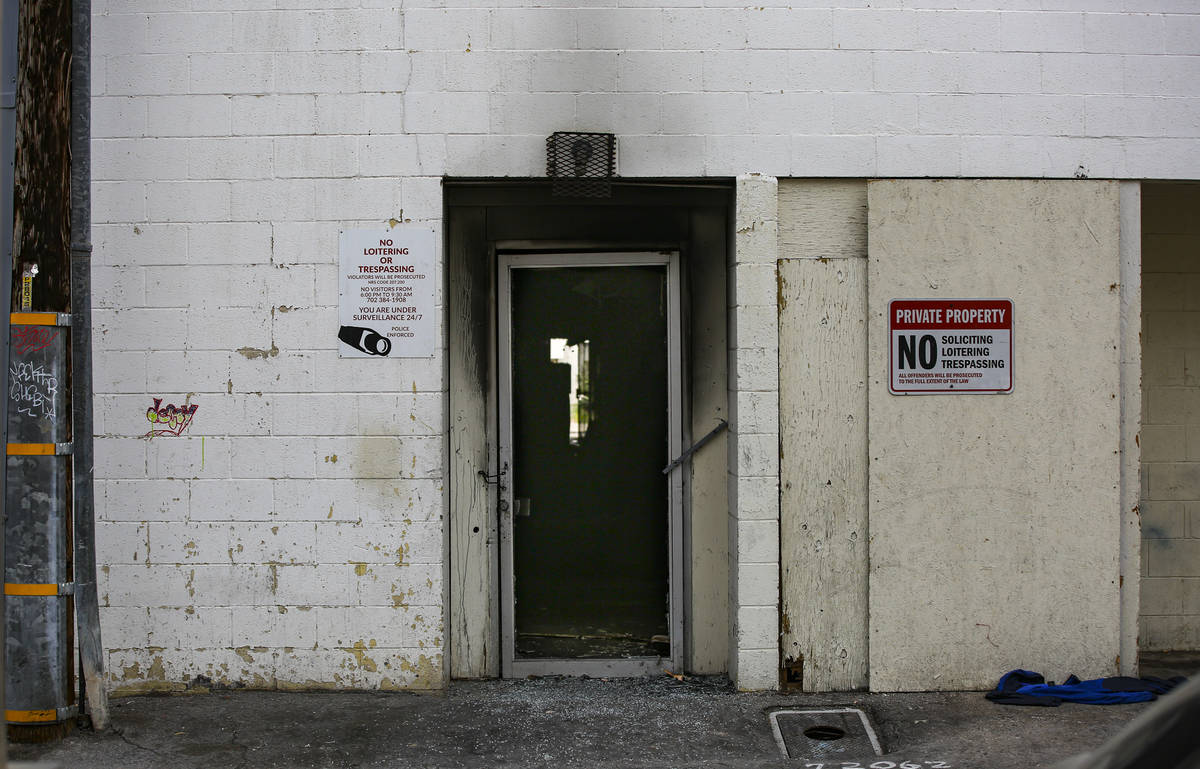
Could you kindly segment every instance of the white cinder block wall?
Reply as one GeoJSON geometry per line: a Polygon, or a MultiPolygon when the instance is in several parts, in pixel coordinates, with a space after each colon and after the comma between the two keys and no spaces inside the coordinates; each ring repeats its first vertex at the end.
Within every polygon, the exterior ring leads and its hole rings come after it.
{"type": "Polygon", "coordinates": [[[1200,208],[1200,185],[1146,185],[1143,194],[1143,396],[1141,513],[1143,545],[1141,593],[1141,648],[1153,650],[1200,650],[1200,225],[1195,215],[1200,208]]]}
{"type": "MultiPolygon", "coordinates": [[[[118,689],[167,688],[208,680],[266,686],[437,687],[443,682],[443,359],[341,361],[335,351],[337,230],[407,221],[441,229],[440,176],[542,176],[545,137],[556,129],[616,132],[624,176],[1054,176],[1200,178],[1200,16],[1191,0],[1145,0],[1134,14],[1114,0],[1012,0],[1002,10],[956,10],[938,0],[754,4],[693,0],[594,0],[537,5],[533,0],[500,0],[487,8],[462,0],[211,0],[95,0],[93,104],[98,476],[102,611],[111,680],[118,689]],[[183,436],[145,439],[154,398],[200,406],[183,436]]],[[[739,495],[757,478],[778,478],[768,456],[737,466],[739,495]]],[[[741,661],[765,676],[764,630],[756,626],[741,661]]],[[[734,512],[735,532],[766,525],[734,512]]],[[[735,618],[758,616],[756,597],[735,618]]],[[[730,543],[745,562],[749,543],[730,543]]]]}
{"type": "Polygon", "coordinates": [[[729,474],[730,620],[730,675],[742,689],[768,689],[777,686],[779,661],[779,468],[777,286],[761,278],[761,268],[766,264],[773,273],[778,252],[778,184],[776,178],[750,175],[737,179],[737,207],[735,217],[735,261],[728,273],[729,355],[729,399],[733,424],[727,445],[729,474]],[[766,399],[768,406],[757,411],[755,407],[766,399]]]}

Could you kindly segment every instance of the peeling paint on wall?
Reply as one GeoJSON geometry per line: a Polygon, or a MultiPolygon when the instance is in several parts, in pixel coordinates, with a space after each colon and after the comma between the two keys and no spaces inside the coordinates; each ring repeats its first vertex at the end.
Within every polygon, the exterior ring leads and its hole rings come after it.
{"type": "Polygon", "coordinates": [[[251,360],[256,359],[260,359],[273,358],[279,355],[279,348],[273,344],[269,349],[264,349],[249,347],[238,348],[237,352],[244,357],[251,360]]]}

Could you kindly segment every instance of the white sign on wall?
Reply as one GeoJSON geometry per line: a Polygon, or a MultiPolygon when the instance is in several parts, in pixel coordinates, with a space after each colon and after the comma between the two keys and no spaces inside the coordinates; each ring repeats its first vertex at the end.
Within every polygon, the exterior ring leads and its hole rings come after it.
{"type": "Polygon", "coordinates": [[[434,232],[428,229],[402,226],[391,229],[370,230],[364,229],[342,230],[339,235],[340,285],[338,348],[340,357],[428,357],[434,354],[436,347],[434,316],[435,289],[434,276],[434,232]]]}
{"type": "Polygon", "coordinates": [[[896,299],[889,302],[889,390],[896,394],[1010,393],[1013,388],[1013,304],[1009,299],[896,299]]]}

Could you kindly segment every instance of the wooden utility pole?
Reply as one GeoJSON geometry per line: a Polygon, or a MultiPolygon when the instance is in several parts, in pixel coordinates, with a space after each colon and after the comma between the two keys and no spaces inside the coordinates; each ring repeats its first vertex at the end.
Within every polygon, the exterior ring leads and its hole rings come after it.
{"type": "Polygon", "coordinates": [[[19,4],[18,78],[14,183],[13,312],[21,309],[22,276],[31,264],[38,267],[33,281],[32,308],[43,312],[69,312],[70,174],[70,133],[71,115],[70,80],[72,21],[70,0],[28,0],[19,4]]]}
{"type": "MultiPolygon", "coordinates": [[[[13,179],[12,172],[15,141],[15,107],[16,101],[18,0],[0,0],[0,297],[11,296],[11,268],[12,247],[13,179]]],[[[7,365],[1,365],[0,371],[0,445],[8,445],[7,394],[9,390],[7,365]]],[[[4,353],[0,360],[6,363],[10,330],[8,313],[0,312],[0,341],[3,345],[4,353]]],[[[5,710],[5,658],[6,654],[0,652],[0,710],[5,710]]],[[[0,768],[8,766],[7,729],[0,729],[0,768]]],[[[0,524],[0,574],[5,574],[4,526],[0,524]]],[[[7,499],[6,473],[0,472],[0,505],[7,499]]],[[[0,649],[6,649],[6,628],[0,624],[0,649]]],[[[0,591],[0,617],[6,617],[4,591],[0,591]]]]}

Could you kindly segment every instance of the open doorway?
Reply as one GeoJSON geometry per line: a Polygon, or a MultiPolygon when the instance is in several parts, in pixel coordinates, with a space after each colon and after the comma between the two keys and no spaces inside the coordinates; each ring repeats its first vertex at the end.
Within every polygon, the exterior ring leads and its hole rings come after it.
{"type": "Polygon", "coordinates": [[[725,672],[728,654],[727,456],[722,439],[670,474],[661,471],[690,442],[727,418],[726,279],[732,187],[728,183],[662,181],[615,184],[609,199],[557,198],[545,182],[447,181],[446,265],[450,457],[448,466],[451,677],[460,678],[537,674],[625,675],[685,669],[703,673],[725,672]]]}

